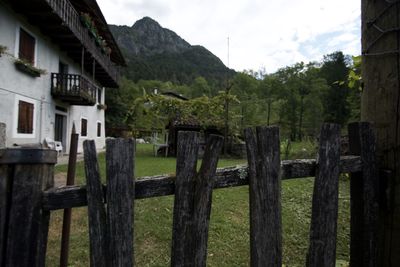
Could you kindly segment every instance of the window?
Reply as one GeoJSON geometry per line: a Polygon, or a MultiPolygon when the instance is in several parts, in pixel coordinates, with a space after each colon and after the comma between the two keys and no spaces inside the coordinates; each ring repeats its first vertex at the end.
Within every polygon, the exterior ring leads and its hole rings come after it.
{"type": "Polygon", "coordinates": [[[86,135],[87,137],[87,119],[82,118],[81,121],[81,136],[85,137],[86,135]]]}
{"type": "Polygon", "coordinates": [[[34,37],[24,30],[20,28],[19,39],[19,50],[18,57],[22,60],[24,60],[28,62],[33,65],[34,65],[35,61],[35,44],[36,42],[34,37]]]}
{"type": "Polygon", "coordinates": [[[101,137],[101,122],[97,122],[97,137],[101,137]]]}
{"type": "Polygon", "coordinates": [[[23,101],[20,100],[18,104],[18,120],[17,133],[22,134],[32,134],[33,132],[34,109],[34,104],[23,101]]]}
{"type": "Polygon", "coordinates": [[[99,104],[101,104],[102,94],[102,89],[98,89],[97,92],[97,100],[99,104]]]}

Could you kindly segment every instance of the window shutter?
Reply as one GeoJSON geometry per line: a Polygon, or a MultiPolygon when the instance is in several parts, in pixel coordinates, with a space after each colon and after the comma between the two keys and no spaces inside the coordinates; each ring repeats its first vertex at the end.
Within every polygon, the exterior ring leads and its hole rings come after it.
{"type": "Polygon", "coordinates": [[[18,133],[23,133],[25,132],[26,118],[26,111],[25,113],[26,107],[26,102],[20,101],[19,102],[18,119],[18,133]]]}
{"type": "Polygon", "coordinates": [[[18,127],[17,129],[18,133],[22,133],[29,134],[33,133],[33,124],[34,108],[34,104],[23,101],[19,101],[18,116],[18,127]]]}
{"type": "Polygon", "coordinates": [[[28,120],[27,127],[27,133],[33,133],[33,125],[34,109],[34,105],[32,104],[28,104],[27,107],[27,122],[28,120]]]}
{"type": "Polygon", "coordinates": [[[35,38],[28,33],[24,30],[20,28],[19,53],[19,58],[25,60],[31,64],[33,65],[34,63],[35,42],[35,38]]]}
{"type": "Polygon", "coordinates": [[[81,122],[81,136],[87,136],[87,119],[83,119],[82,117],[81,122]]]}
{"type": "Polygon", "coordinates": [[[97,124],[97,137],[101,137],[101,124],[99,121],[97,124]]]}

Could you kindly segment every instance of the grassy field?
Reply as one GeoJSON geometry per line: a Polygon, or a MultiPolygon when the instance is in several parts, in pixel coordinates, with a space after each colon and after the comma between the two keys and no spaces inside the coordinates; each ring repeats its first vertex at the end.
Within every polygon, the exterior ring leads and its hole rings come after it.
{"type": "MultiPolygon", "coordinates": [[[[249,266],[249,235],[248,186],[233,188],[215,190],[213,194],[213,203],[211,216],[208,253],[208,266],[249,266]]],[[[170,252],[173,204],[173,196],[161,197],[135,201],[135,256],[136,266],[170,266],[170,252]]],[[[313,182],[312,178],[291,180],[282,182],[283,241],[284,245],[284,265],[289,266],[304,266],[305,257],[308,245],[309,228],[313,182]]],[[[87,208],[78,208],[73,210],[73,216],[70,249],[70,266],[89,266],[89,254],[87,208]]],[[[151,145],[138,145],[136,163],[136,177],[160,174],[171,174],[175,172],[175,158],[156,158],[152,156],[151,145]]],[[[349,182],[345,179],[341,179],[340,184],[337,259],[347,261],[349,256],[349,182]]],[[[47,266],[58,266],[61,229],[62,211],[52,212],[48,247],[47,266]]],[[[220,159],[219,166],[230,166],[244,163],[244,160],[228,159],[220,159]]],[[[77,183],[84,184],[84,172],[82,163],[79,163],[77,169],[77,183]]],[[[294,145],[299,151],[289,155],[310,154],[310,151],[304,151],[302,144],[294,145]]],[[[104,175],[104,154],[100,154],[99,158],[100,166],[104,175]]],[[[66,166],[56,166],[56,172],[66,172],[66,166]]]]}

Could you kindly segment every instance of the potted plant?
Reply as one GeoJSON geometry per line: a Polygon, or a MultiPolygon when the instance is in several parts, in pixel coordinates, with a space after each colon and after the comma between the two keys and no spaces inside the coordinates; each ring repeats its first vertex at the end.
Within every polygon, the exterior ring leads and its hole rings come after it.
{"type": "Polygon", "coordinates": [[[90,15],[87,13],[82,12],[80,18],[81,22],[85,27],[89,29],[92,28],[93,22],[90,15]]]}
{"type": "Polygon", "coordinates": [[[6,46],[0,45],[0,57],[4,54],[5,54],[8,48],[6,46]]]}
{"type": "Polygon", "coordinates": [[[98,104],[97,107],[99,110],[103,110],[101,109],[106,110],[107,109],[107,105],[105,104],[98,104]]]}

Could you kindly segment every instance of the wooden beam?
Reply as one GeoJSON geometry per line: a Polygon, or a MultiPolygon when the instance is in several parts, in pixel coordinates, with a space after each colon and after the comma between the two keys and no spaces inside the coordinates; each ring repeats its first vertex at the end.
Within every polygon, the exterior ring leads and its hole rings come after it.
{"type": "MultiPolygon", "coordinates": [[[[86,190],[85,186],[67,186],[60,188],[54,188],[45,192],[43,196],[43,207],[47,210],[54,210],[67,208],[87,206],[86,194],[86,190]]],[[[135,187],[135,198],[140,199],[153,197],[157,197],[174,194],[175,186],[175,176],[161,175],[157,176],[136,178],[135,187]]],[[[214,185],[214,189],[248,185],[248,171],[247,166],[238,166],[234,167],[230,167],[217,170],[214,185]]],[[[299,178],[303,178],[315,176],[316,166],[316,159],[304,159],[302,160],[287,160],[281,162],[281,180],[299,178]]],[[[343,156],[340,162],[340,173],[349,173],[361,171],[361,161],[359,156],[343,156]]]]}

